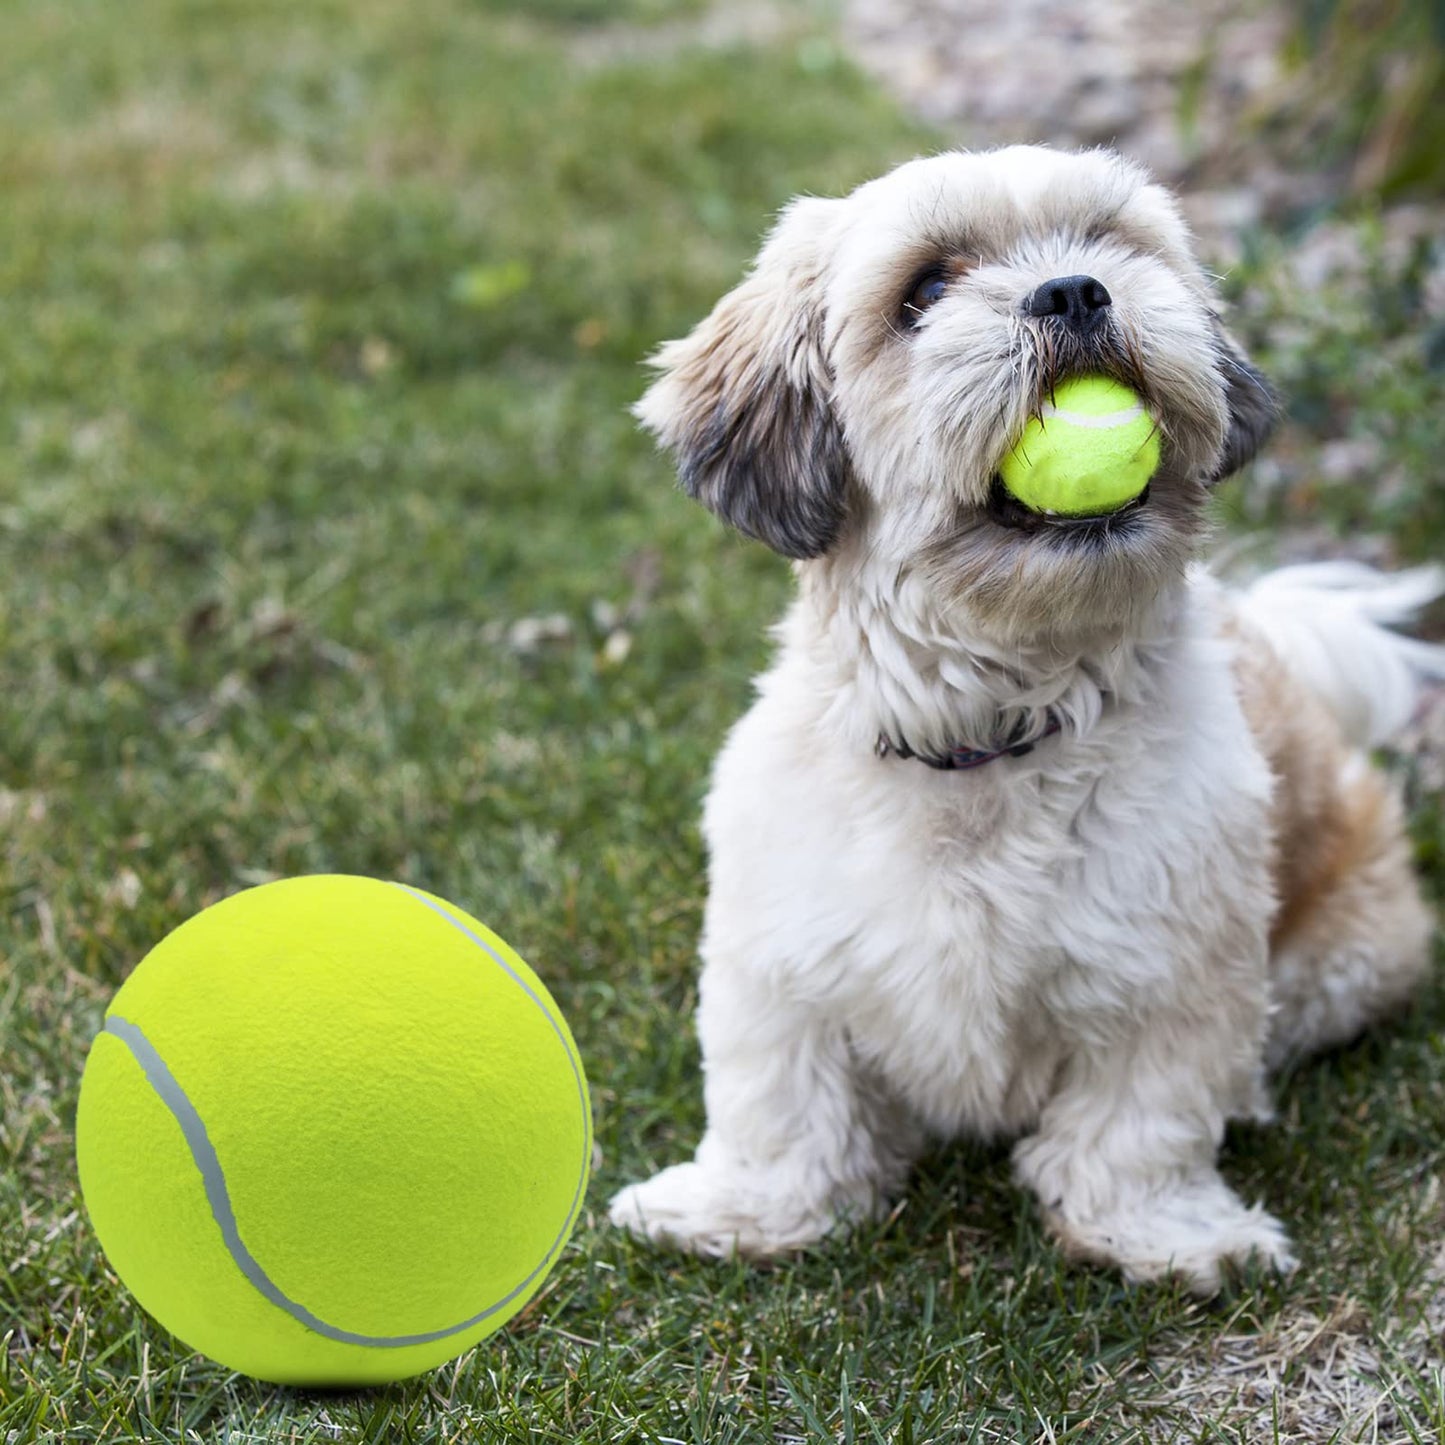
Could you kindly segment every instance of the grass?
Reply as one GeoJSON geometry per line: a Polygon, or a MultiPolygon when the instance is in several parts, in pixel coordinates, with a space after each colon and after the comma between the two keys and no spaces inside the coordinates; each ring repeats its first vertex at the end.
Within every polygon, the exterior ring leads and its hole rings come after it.
{"type": "MultiPolygon", "coordinates": [[[[741,707],[790,581],[782,563],[728,536],[684,499],[625,413],[652,345],[685,329],[738,274],[770,212],[797,190],[837,191],[932,143],[839,60],[824,28],[802,11],[765,50],[685,43],[698,4],[351,2],[14,1],[0,54],[0,377],[0,1040],[0,1441],[73,1441],[1192,1440],[1437,1439],[1445,1392],[1429,1336],[1440,1328],[1445,989],[1436,985],[1405,1025],[1301,1071],[1281,1088],[1282,1128],[1231,1135],[1227,1172],[1290,1221],[1305,1263],[1289,1284],[1253,1279],[1213,1306],[1061,1264],[995,1149],[950,1147],[927,1160],[892,1221],[766,1270],[650,1255],[603,1228],[599,1212],[617,1184],[684,1154],[702,1123],[690,1014],[703,863],[695,822],[711,755],[741,707]],[[191,1355],[133,1309],[90,1237],[76,1188],[70,1137],[81,1063],[109,995],[150,943],[209,901],[261,879],[320,869],[402,878],[459,901],[516,943],[552,985],[590,1066],[601,1155],[584,1224],[539,1301],[501,1336],[427,1378],[371,1393],[316,1394],[269,1389],[191,1355]]],[[[1381,531],[1410,556],[1440,550],[1441,362],[1411,261],[1386,257],[1333,303],[1281,280],[1294,239],[1265,236],[1230,284],[1298,402],[1273,472],[1225,501],[1236,519],[1381,531]],[[1391,490],[1306,483],[1322,444],[1369,436],[1391,490]]],[[[1445,882],[1440,814],[1422,799],[1418,833],[1436,890],[1445,882]]]]}

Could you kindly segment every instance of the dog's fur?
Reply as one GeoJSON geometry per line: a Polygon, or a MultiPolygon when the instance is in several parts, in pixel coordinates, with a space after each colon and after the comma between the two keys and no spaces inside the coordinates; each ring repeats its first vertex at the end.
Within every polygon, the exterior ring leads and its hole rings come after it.
{"type": "Polygon", "coordinates": [[[1445,653],[1383,630],[1441,589],[1431,571],[1391,579],[1343,564],[1275,573],[1241,595],[1228,593],[1196,566],[1209,484],[1249,460],[1274,417],[1270,391],[1222,327],[1172,198],[1117,155],[1013,148],[916,160],[838,200],[801,199],[786,210],[748,277],[686,338],[665,346],[638,415],[678,457],[685,488],[733,525],[797,561],[800,595],[779,630],[780,651],[718,761],[704,819],[711,864],[699,1011],[708,1125],[695,1157],[617,1195],[611,1218],[640,1234],[711,1254],[785,1251],[886,1204],[929,1135],[1018,1136],[1015,1167],[1065,1248],[1142,1280],[1173,1271],[1207,1293],[1230,1261],[1292,1262],[1284,1229],[1260,1207],[1244,1205],[1215,1167],[1226,1119],[1267,1114],[1266,1068],[1347,1038],[1407,998],[1426,966],[1431,922],[1410,872],[1399,801],[1362,751],[1409,717],[1419,670],[1440,672],[1445,653]],[[993,480],[1000,460],[1059,378],[1111,374],[1142,394],[1162,433],[1163,462],[1142,505],[1087,527],[1008,523],[993,480]],[[1027,312],[1026,299],[1052,277],[1097,277],[1113,298],[1103,324],[1086,333],[1027,312]],[[1000,739],[1037,745],[968,771],[941,771],[909,756],[998,747],[1000,739]],[[919,277],[941,278],[919,304],[919,277]]]}

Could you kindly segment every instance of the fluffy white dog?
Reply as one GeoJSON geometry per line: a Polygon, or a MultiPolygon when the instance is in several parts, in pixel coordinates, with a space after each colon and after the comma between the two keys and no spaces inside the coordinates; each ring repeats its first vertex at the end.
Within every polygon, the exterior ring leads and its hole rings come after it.
{"type": "Polygon", "coordinates": [[[1445,671],[1445,652],[1384,630],[1441,589],[1433,570],[1389,578],[1348,564],[1285,570],[1231,595],[1195,566],[1210,484],[1247,462],[1273,422],[1271,393],[1222,328],[1173,199],[1117,155],[1019,148],[916,160],[840,199],[800,199],[786,210],[747,278],[686,338],[665,346],[638,415],[678,457],[684,487],[734,526],[796,560],[800,594],[779,630],[780,651],[718,761],[704,820],[711,861],[698,1020],[709,1122],[696,1156],[616,1195],[611,1218],[638,1234],[708,1254],[787,1251],[886,1204],[928,1136],[1016,1136],[1015,1169],[1067,1250],[1145,1279],[1176,1271],[1200,1292],[1218,1288],[1222,1267],[1252,1256],[1289,1268],[1286,1232],[1260,1205],[1245,1205],[1216,1169],[1226,1119],[1266,1115],[1265,1070],[1301,1052],[1340,1043],[1406,999],[1426,968],[1431,922],[1411,873],[1399,801],[1362,750],[1409,718],[1419,673],[1445,671]],[[1112,376],[1140,393],[1163,434],[1163,464],[1143,498],[1109,517],[1068,521],[1028,512],[1001,490],[996,468],[1057,381],[1082,373],[1112,376]]]}

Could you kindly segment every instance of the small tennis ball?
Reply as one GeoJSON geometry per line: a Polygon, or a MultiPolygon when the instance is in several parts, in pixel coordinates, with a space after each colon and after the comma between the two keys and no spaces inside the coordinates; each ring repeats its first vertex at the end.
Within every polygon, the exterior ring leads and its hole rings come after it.
{"type": "Polygon", "coordinates": [[[87,1059],[78,1106],[77,1153],[85,1204],[109,1261],[139,1302],[182,1341],[229,1367],[272,1382],[358,1386],[411,1376],[458,1355],[502,1325],[537,1292],[575,1224],[589,1173],[592,1129],[584,1071],[565,1021],[537,976],[504,942],[457,908],[414,888],[354,876],[307,876],[235,894],[191,919],[156,946],[117,992],[87,1059]]]}
{"type": "Polygon", "coordinates": [[[1104,515],[1118,510],[1141,494],[1160,464],[1159,430],[1135,391],[1105,377],[1093,376],[1060,383],[1038,417],[1031,419],[1018,443],[1002,462],[999,474],[1008,493],[1034,512],[1072,517],[1104,515]]]}

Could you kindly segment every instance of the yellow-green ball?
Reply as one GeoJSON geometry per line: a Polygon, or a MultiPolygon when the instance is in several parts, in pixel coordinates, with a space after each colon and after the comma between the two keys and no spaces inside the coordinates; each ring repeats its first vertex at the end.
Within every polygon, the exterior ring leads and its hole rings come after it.
{"type": "Polygon", "coordinates": [[[188,1345],[239,1371],[281,1384],[356,1385],[409,1377],[458,1355],[502,1325],[536,1293],[574,1227],[589,1173],[592,1127],[584,1071],[565,1021],[539,978],[502,940],[457,908],[408,886],[349,876],[310,876],[255,887],[205,910],[162,940],[118,990],[88,1057],[78,1106],[77,1147],[81,1183],[92,1224],[115,1271],[154,1318],[188,1345]]]}
{"type": "Polygon", "coordinates": [[[1107,516],[1139,497],[1157,470],[1161,459],[1158,427],[1135,392],[1113,380],[1098,376],[1077,379],[1059,384],[1039,416],[1031,419],[1018,443],[1000,465],[1000,476],[1007,492],[1034,512],[1070,517],[1107,516]]]}

